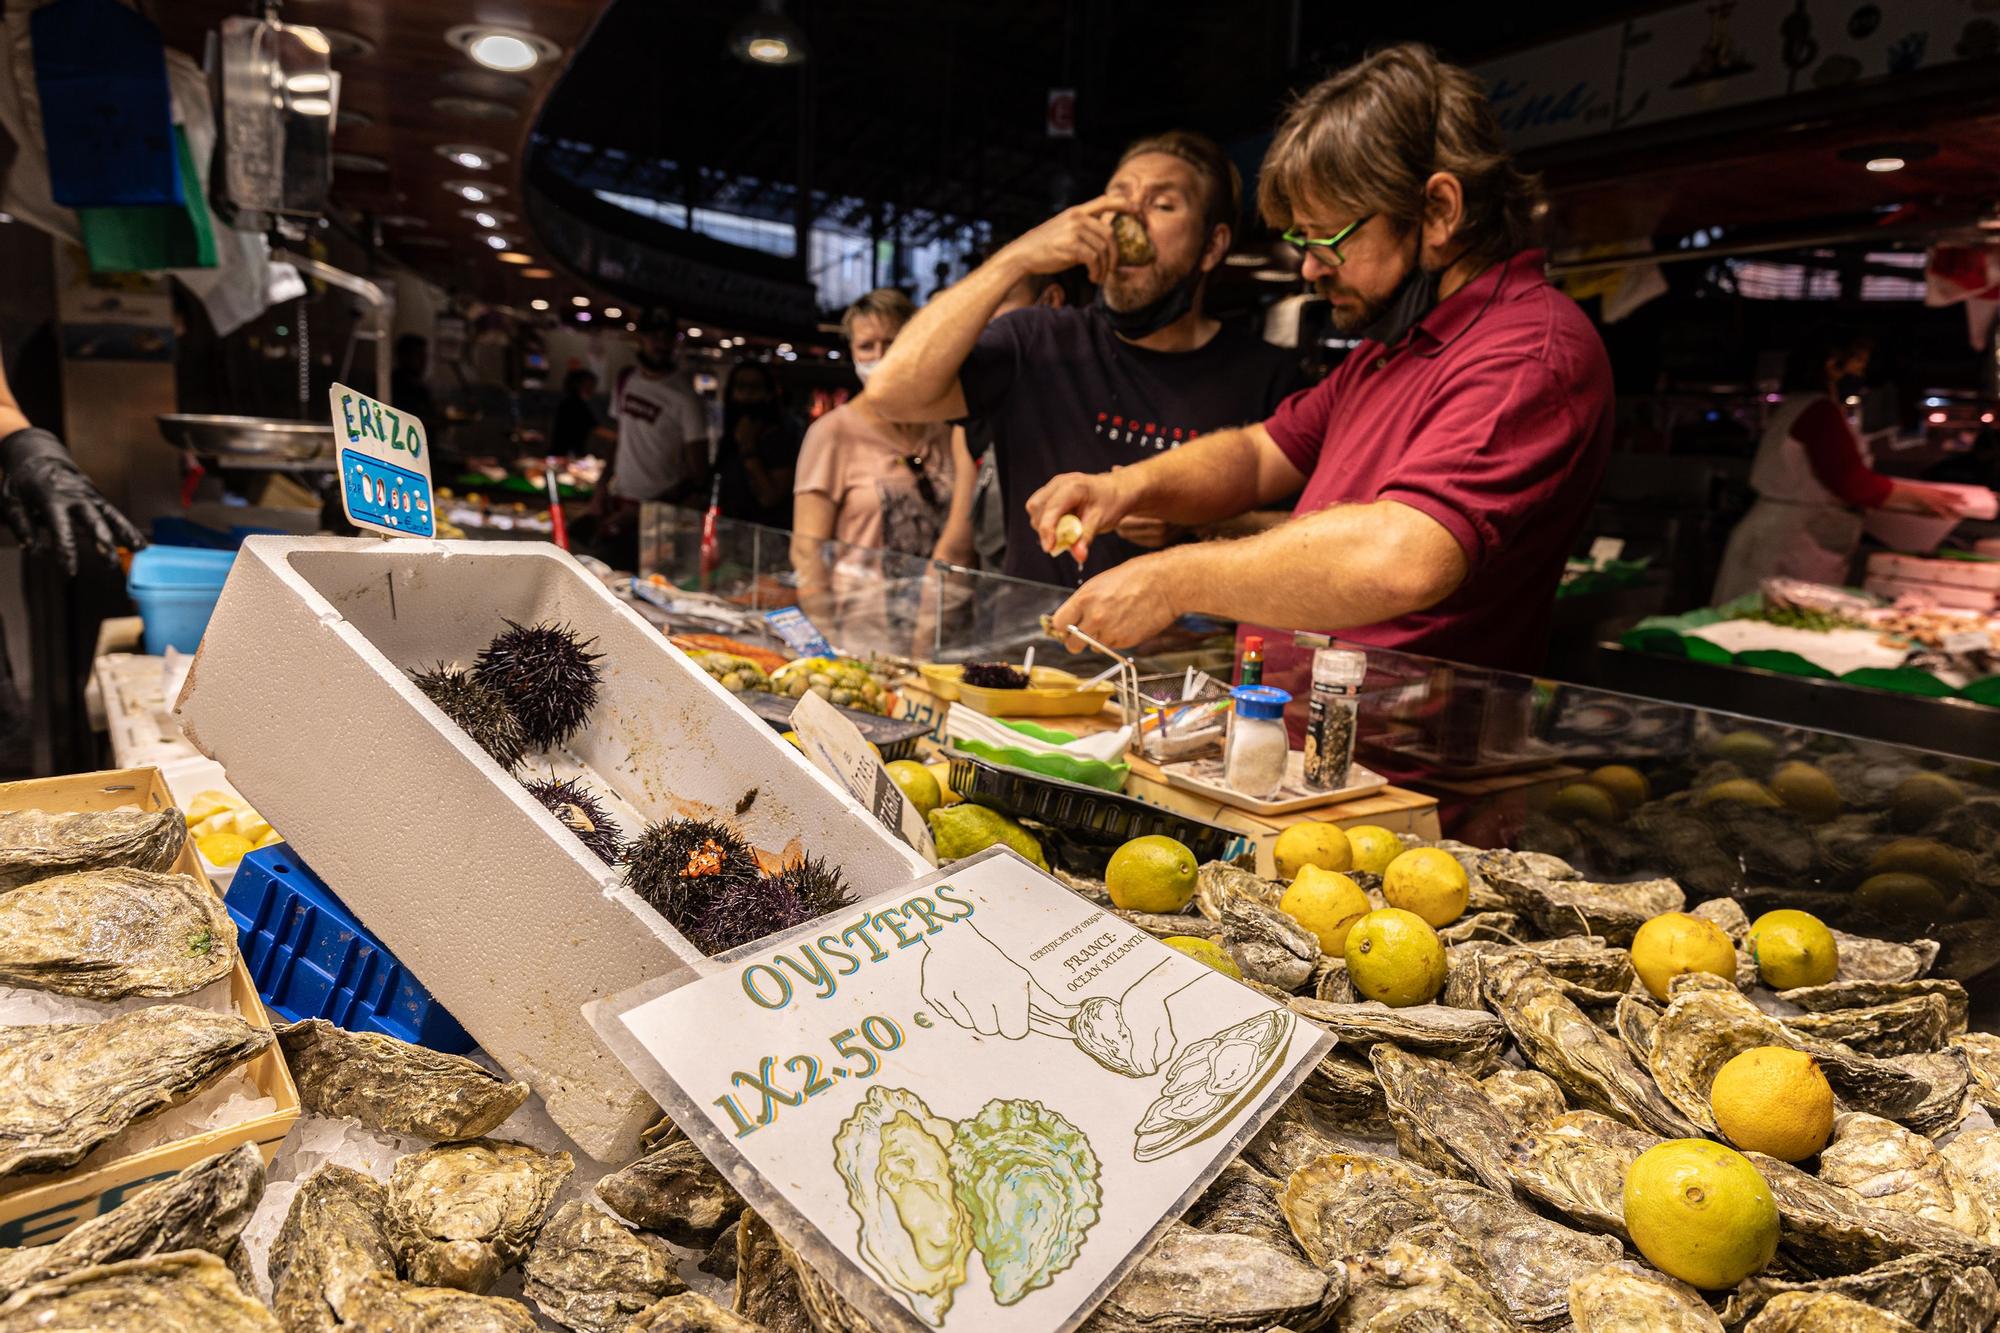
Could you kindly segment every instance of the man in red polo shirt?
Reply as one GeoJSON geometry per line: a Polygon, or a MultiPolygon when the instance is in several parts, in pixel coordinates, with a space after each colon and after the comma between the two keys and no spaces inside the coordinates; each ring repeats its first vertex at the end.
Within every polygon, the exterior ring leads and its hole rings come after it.
{"type": "Polygon", "coordinates": [[[1136,515],[1196,528],[1298,495],[1294,519],[1254,538],[1173,548],[1132,561],[1088,581],[1055,615],[1111,646],[1137,644],[1189,612],[1291,631],[1338,631],[1340,638],[1516,671],[1540,668],[1560,570],[1585,521],[1609,451],[1613,378],[1602,343],[1582,311],[1544,280],[1542,252],[1528,248],[1542,204],[1537,181],[1513,166],[1477,79],[1415,45],[1387,49],[1315,86],[1290,108],[1263,163],[1259,209],[1303,255],[1303,275],[1331,304],[1335,326],[1366,338],[1322,384],[1289,397],[1265,423],[1215,433],[1113,474],[1057,476],[1028,501],[1044,549],[1055,549],[1064,516],[1079,518],[1088,538],[1136,515]]]}

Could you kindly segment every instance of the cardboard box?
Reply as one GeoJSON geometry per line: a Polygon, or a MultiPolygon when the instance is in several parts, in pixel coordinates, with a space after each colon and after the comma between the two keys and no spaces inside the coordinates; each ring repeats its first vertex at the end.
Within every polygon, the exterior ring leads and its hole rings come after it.
{"type": "Polygon", "coordinates": [[[765,851],[808,850],[838,865],[861,892],[928,872],[929,866],[565,552],[543,543],[256,537],[248,540],[229,577],[178,706],[187,739],[224,766],[230,781],[507,1071],[541,1093],[554,1120],[589,1154],[609,1162],[629,1159],[656,1108],[582,1018],[584,1004],[657,978],[708,970],[708,961],[602,864],[414,686],[406,669],[473,660],[504,623],[565,622],[603,654],[603,687],[591,720],[572,748],[574,767],[626,823],[679,815],[730,818],[765,851]]]}
{"type": "MultiPolygon", "coordinates": [[[[245,1066],[259,1092],[277,1102],[277,1110],[234,1126],[157,1146],[87,1171],[47,1174],[44,1182],[0,1196],[0,1247],[51,1244],[78,1224],[118,1206],[134,1191],[206,1158],[246,1143],[256,1143],[267,1165],[301,1113],[297,1090],[276,1044],[245,1066]]],[[[174,805],[166,785],[156,768],[109,771],[0,785],[0,811],[35,809],[53,812],[107,811],[130,805],[155,811],[174,805]]],[[[239,953],[231,978],[231,994],[240,1015],[266,1030],[271,1022],[239,953]]],[[[190,841],[171,869],[194,877],[213,892],[190,841]]]]}

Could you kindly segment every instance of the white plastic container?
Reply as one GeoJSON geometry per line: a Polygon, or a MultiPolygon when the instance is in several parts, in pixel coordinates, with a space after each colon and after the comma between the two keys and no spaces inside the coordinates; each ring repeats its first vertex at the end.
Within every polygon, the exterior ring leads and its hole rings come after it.
{"type": "Polygon", "coordinates": [[[1286,690],[1258,685],[1237,687],[1231,691],[1233,715],[1225,750],[1224,770],[1226,786],[1232,791],[1256,801],[1268,800],[1284,786],[1290,751],[1283,711],[1292,698],[1286,690]]]}
{"type": "Polygon", "coordinates": [[[589,1154],[609,1161],[629,1159],[656,1108],[582,1018],[582,1005],[662,976],[706,969],[702,954],[642,902],[413,685],[405,669],[472,660],[507,619],[566,623],[604,655],[601,698],[564,767],[646,820],[682,815],[731,818],[760,849],[812,851],[839,866],[862,894],[928,873],[929,866],[566,553],[544,543],[256,537],[244,544],[178,704],[187,739],[221,764],[236,787],[508,1072],[541,1092],[555,1121],[589,1154]]]}
{"type": "Polygon", "coordinates": [[[2000,505],[1991,489],[1973,485],[1938,483],[1925,483],[1942,490],[1958,493],[1962,497],[1963,511],[1959,516],[1945,516],[1880,509],[1867,511],[1864,517],[1865,531],[1879,541],[1897,551],[1921,554],[1932,553],[1964,518],[1990,520],[2000,514],[2000,505]]]}

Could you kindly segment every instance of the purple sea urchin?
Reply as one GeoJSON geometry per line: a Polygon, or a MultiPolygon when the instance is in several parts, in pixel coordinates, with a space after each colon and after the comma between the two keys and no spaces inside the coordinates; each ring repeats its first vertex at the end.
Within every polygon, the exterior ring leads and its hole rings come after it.
{"type": "Polygon", "coordinates": [[[807,855],[770,877],[790,890],[796,897],[808,920],[836,910],[852,901],[847,885],[840,871],[830,865],[822,858],[807,855]]]}
{"type": "Polygon", "coordinates": [[[432,670],[410,672],[414,682],[430,700],[504,768],[511,772],[518,767],[525,756],[529,739],[504,698],[461,669],[440,664],[432,670]]]}
{"type": "Polygon", "coordinates": [[[673,819],[649,825],[625,848],[625,885],[699,946],[702,923],[714,903],[759,884],[762,875],[754,852],[740,836],[719,822],[673,819]]]}
{"type": "Polygon", "coordinates": [[[711,895],[698,915],[681,929],[705,954],[711,956],[801,924],[812,918],[789,887],[776,877],[758,879],[744,886],[711,895]]]}
{"type": "Polygon", "coordinates": [[[602,655],[586,651],[587,647],[568,627],[550,622],[528,627],[508,619],[508,627],[479,654],[474,670],[476,680],[504,697],[531,745],[542,750],[564,744],[581,728],[597,701],[602,674],[597,664],[602,655]]]}
{"type": "Polygon", "coordinates": [[[527,791],[577,836],[583,845],[607,865],[616,865],[624,856],[625,842],[622,832],[612,819],[595,793],[579,779],[558,780],[552,777],[524,782],[527,791]]]}
{"type": "Polygon", "coordinates": [[[966,663],[962,669],[962,683],[978,688],[1001,689],[1026,689],[1030,683],[1029,674],[1007,663],[966,663]]]}

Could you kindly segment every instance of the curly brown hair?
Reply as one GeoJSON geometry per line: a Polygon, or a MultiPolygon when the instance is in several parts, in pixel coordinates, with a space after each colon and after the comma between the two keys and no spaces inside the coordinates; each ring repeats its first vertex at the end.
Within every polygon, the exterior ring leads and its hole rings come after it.
{"type": "Polygon", "coordinates": [[[1499,128],[1481,82],[1471,72],[1443,61],[1426,45],[1407,43],[1386,48],[1325,79],[1292,101],[1263,160],[1258,186],[1258,208],[1267,224],[1280,230],[1291,225],[1306,202],[1361,214],[1385,214],[1405,231],[1421,222],[1425,207],[1424,186],[1434,173],[1449,173],[1461,183],[1465,213],[1458,233],[1473,255],[1491,262],[1533,244],[1546,206],[1538,176],[1521,171],[1502,145],[1499,128]]]}

